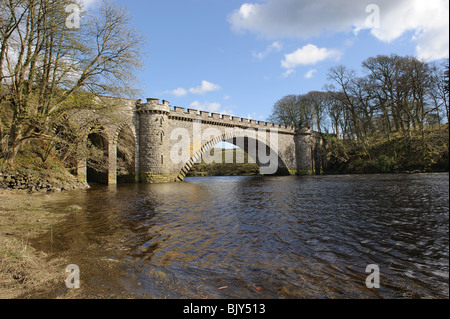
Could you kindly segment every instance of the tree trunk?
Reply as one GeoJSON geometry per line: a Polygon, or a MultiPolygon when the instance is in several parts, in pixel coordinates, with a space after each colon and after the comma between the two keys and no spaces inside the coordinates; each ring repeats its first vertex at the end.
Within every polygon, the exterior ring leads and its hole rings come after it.
{"type": "Polygon", "coordinates": [[[13,164],[16,157],[21,147],[24,142],[23,138],[23,134],[24,130],[23,123],[19,122],[18,123],[17,117],[13,122],[10,128],[9,133],[9,138],[7,139],[6,152],[6,162],[9,164],[13,164]]]}

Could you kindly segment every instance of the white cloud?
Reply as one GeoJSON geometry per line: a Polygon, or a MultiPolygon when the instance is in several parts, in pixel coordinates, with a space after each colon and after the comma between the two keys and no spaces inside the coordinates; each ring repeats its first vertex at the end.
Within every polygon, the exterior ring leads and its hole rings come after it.
{"type": "Polygon", "coordinates": [[[309,79],[313,78],[315,74],[317,71],[316,69],[312,69],[310,70],[306,73],[304,77],[307,79],[309,79]]]}
{"type": "Polygon", "coordinates": [[[285,55],[285,59],[281,62],[281,66],[286,69],[290,70],[295,68],[301,65],[312,65],[325,60],[330,59],[334,59],[339,60],[342,54],[342,52],[332,49],[323,48],[319,48],[312,44],[308,44],[292,53],[285,55]]]}
{"type": "Polygon", "coordinates": [[[255,52],[251,55],[254,55],[252,56],[260,60],[264,59],[267,56],[273,52],[279,52],[282,50],[283,46],[280,42],[274,42],[268,46],[267,47],[263,52],[259,52],[255,53],[255,52]]]}
{"type": "Polygon", "coordinates": [[[295,70],[293,69],[289,69],[283,73],[282,76],[282,77],[286,78],[293,74],[295,74],[295,70]]]}
{"type": "Polygon", "coordinates": [[[176,89],[172,90],[167,90],[162,93],[164,94],[170,94],[179,97],[187,95],[189,93],[203,95],[209,92],[216,91],[220,90],[222,88],[218,85],[205,80],[203,81],[202,81],[201,85],[193,88],[187,89],[180,87],[176,89]]]}
{"type": "Polygon", "coordinates": [[[220,103],[216,102],[206,102],[200,103],[199,101],[195,101],[190,104],[191,109],[192,108],[193,108],[204,111],[212,112],[216,112],[222,107],[220,103]]]}
{"type": "Polygon", "coordinates": [[[256,120],[261,121],[259,120],[264,120],[264,116],[261,115],[255,112],[254,112],[250,114],[248,114],[247,119],[250,120],[256,120]]]}
{"type": "Polygon", "coordinates": [[[162,93],[167,94],[171,94],[175,96],[179,97],[187,95],[188,91],[185,89],[181,87],[173,90],[168,90],[162,93]]]}
{"type": "Polygon", "coordinates": [[[416,43],[416,57],[420,59],[436,59],[448,57],[449,53],[449,0],[430,0],[426,1],[416,0],[412,0],[394,8],[383,16],[383,11],[381,11],[381,27],[378,29],[373,29],[371,32],[374,36],[383,41],[388,42],[392,41],[409,31],[414,31],[414,35],[410,39],[416,43]]]}
{"type": "Polygon", "coordinates": [[[250,31],[268,38],[296,37],[306,39],[323,35],[354,31],[355,35],[362,30],[368,29],[374,37],[384,42],[392,42],[411,30],[416,35],[411,39],[416,45],[416,54],[418,58],[425,58],[436,59],[449,56],[449,0],[379,0],[375,2],[371,0],[320,0],[272,0],[258,1],[254,3],[244,3],[240,8],[229,15],[228,20],[234,30],[239,32],[250,31]],[[379,27],[375,28],[366,22],[372,12],[366,12],[366,8],[374,2],[379,9],[379,27]]]}
{"type": "Polygon", "coordinates": [[[255,32],[269,38],[286,37],[293,37],[308,38],[321,35],[325,31],[339,32],[344,31],[351,31],[353,25],[359,21],[355,20],[355,16],[360,15],[359,20],[363,22],[366,17],[365,6],[365,2],[370,3],[370,1],[340,0],[323,0],[319,1],[315,0],[267,0],[264,2],[252,3],[244,3],[240,9],[234,11],[228,18],[234,30],[239,32],[246,31],[255,32]]]}
{"type": "Polygon", "coordinates": [[[419,59],[426,60],[431,60],[449,57],[449,45],[448,41],[449,37],[449,30],[447,29],[443,34],[439,33],[430,33],[423,34],[418,37],[418,44],[416,48],[416,55],[419,59]],[[441,40],[443,39],[447,39],[447,42],[441,40]]]}
{"type": "Polygon", "coordinates": [[[204,80],[200,86],[193,88],[189,89],[189,93],[190,92],[194,94],[198,94],[202,95],[207,93],[208,92],[217,91],[221,89],[222,88],[218,85],[204,80]]]}
{"type": "Polygon", "coordinates": [[[220,112],[222,114],[233,116],[235,115],[234,110],[233,111],[234,107],[235,106],[226,106],[228,107],[224,107],[220,112]]]}

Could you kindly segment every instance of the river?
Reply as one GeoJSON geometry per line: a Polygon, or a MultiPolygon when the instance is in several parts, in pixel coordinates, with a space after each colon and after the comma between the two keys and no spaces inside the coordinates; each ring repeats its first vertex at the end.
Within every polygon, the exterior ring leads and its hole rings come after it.
{"type": "MultiPolygon", "coordinates": [[[[444,174],[315,176],[301,177],[221,177],[187,178],[184,183],[164,184],[135,184],[112,186],[94,186],[90,190],[65,193],[46,207],[51,212],[70,212],[66,221],[53,226],[51,232],[35,240],[33,245],[53,256],[62,256],[79,266],[82,291],[87,298],[312,298],[449,298],[449,174],[444,174]],[[369,264],[379,268],[379,288],[369,288],[365,279],[376,274],[366,269],[369,264]]],[[[62,283],[45,297],[54,298],[68,290],[62,283]]]]}

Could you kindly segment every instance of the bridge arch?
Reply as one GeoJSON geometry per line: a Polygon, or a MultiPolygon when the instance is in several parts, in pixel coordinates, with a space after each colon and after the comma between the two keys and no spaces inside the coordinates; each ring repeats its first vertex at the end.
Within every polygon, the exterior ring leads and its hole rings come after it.
{"type": "Polygon", "coordinates": [[[289,175],[289,171],[286,164],[278,153],[277,147],[274,149],[267,140],[261,139],[255,131],[237,130],[232,130],[234,131],[221,134],[212,138],[201,146],[200,149],[196,150],[187,162],[183,164],[178,174],[177,180],[182,182],[194,165],[196,163],[200,162],[203,157],[211,151],[212,148],[221,142],[226,142],[234,145],[242,149],[253,159],[260,168],[261,175],[289,175]]]}
{"type": "Polygon", "coordinates": [[[86,136],[84,142],[90,154],[94,148],[96,155],[95,160],[89,157],[83,161],[87,162],[86,163],[86,182],[93,183],[108,184],[108,164],[110,160],[111,156],[111,139],[108,133],[103,126],[102,128],[94,129],[92,128],[86,136]]]}
{"type": "Polygon", "coordinates": [[[135,127],[131,123],[125,122],[119,125],[118,125],[113,136],[112,143],[113,150],[109,151],[115,153],[109,160],[110,174],[110,184],[115,181],[120,183],[123,182],[132,182],[136,181],[137,171],[136,148],[137,150],[137,139],[135,127]]]}
{"type": "Polygon", "coordinates": [[[125,182],[135,182],[137,173],[136,162],[136,153],[137,143],[136,130],[133,124],[128,122],[124,122],[118,125],[109,123],[105,123],[95,122],[82,139],[78,149],[85,149],[89,143],[104,153],[100,163],[93,163],[88,161],[87,157],[78,158],[77,173],[79,179],[89,183],[116,184],[118,180],[125,182]],[[124,164],[128,166],[129,176],[123,176],[123,168],[124,164]],[[129,151],[125,151],[128,147],[129,151]]]}

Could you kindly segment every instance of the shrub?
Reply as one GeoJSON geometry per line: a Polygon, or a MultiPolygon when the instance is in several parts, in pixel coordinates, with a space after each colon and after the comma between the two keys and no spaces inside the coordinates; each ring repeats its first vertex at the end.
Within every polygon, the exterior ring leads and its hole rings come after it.
{"type": "Polygon", "coordinates": [[[380,155],[378,158],[378,168],[381,172],[385,173],[392,172],[393,169],[395,165],[395,161],[394,158],[390,157],[389,157],[386,155],[380,155]]]}

